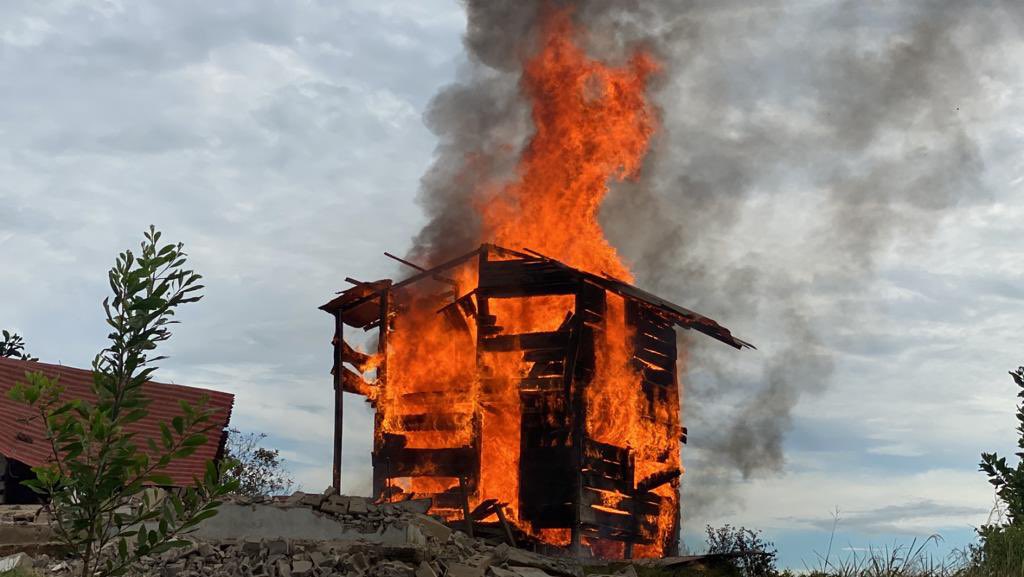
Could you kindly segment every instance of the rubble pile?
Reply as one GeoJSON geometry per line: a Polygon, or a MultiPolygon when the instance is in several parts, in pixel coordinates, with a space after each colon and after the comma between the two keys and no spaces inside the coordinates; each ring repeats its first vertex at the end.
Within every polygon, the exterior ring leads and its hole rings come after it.
{"type": "MultiPolygon", "coordinates": [[[[411,500],[395,503],[376,504],[371,500],[363,497],[338,495],[333,488],[328,488],[323,494],[296,492],[285,499],[273,502],[273,506],[286,508],[293,507],[307,507],[339,521],[347,528],[362,533],[381,532],[386,529],[405,529],[412,518],[430,518],[425,516],[431,505],[430,499],[411,500]]],[[[242,497],[234,497],[231,502],[241,505],[249,504],[253,500],[242,497]]]]}
{"type": "MultiPolygon", "coordinates": [[[[234,497],[228,502],[240,506],[293,508],[306,507],[337,520],[344,529],[337,540],[272,539],[248,537],[244,526],[238,526],[239,539],[213,539],[191,537],[189,546],[172,550],[152,558],[145,558],[129,574],[151,577],[556,577],[584,577],[582,566],[571,559],[549,557],[501,544],[495,544],[469,537],[426,514],[430,506],[429,500],[415,500],[396,503],[376,504],[365,498],[339,495],[329,489],[323,494],[297,493],[285,499],[269,501],[234,497]]],[[[43,555],[29,557],[22,554],[18,564],[30,567],[42,577],[69,577],[79,572],[75,562],[43,555]]]]}

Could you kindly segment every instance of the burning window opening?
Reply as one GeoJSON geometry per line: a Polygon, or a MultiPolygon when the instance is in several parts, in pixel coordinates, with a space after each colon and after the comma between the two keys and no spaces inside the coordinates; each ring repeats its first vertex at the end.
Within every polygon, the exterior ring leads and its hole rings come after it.
{"type": "Polygon", "coordinates": [[[754,348],[714,321],[618,280],[579,270],[532,251],[520,252],[485,243],[476,250],[429,270],[413,265],[420,272],[400,282],[385,280],[368,283],[347,279],[354,286],[320,308],[335,316],[334,358],[335,396],[334,485],[340,489],[342,417],[342,391],[363,395],[375,410],[372,493],[381,502],[430,497],[433,512],[452,522],[466,522],[466,531],[491,531],[498,537],[607,558],[656,557],[678,553],[681,450],[687,431],[681,426],[675,326],[696,330],[736,348],[754,348]],[[344,340],[344,326],[380,331],[376,354],[355,351],[344,340]]]}

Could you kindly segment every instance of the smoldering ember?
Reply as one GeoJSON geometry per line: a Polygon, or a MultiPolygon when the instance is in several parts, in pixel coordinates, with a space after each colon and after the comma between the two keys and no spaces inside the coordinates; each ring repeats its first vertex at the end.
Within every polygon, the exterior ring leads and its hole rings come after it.
{"type": "Polygon", "coordinates": [[[1023,184],[1024,77],[1012,63],[1024,52],[1024,4],[1013,0],[862,2],[523,0],[187,2],[78,0],[0,5],[0,416],[0,577],[1005,577],[1024,574],[1024,372],[1020,358],[1023,184]]]}

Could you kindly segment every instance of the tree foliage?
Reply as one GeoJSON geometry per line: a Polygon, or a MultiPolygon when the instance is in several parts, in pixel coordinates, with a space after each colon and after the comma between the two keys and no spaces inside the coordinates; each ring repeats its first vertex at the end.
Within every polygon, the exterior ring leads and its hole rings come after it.
{"type": "Polygon", "coordinates": [[[235,483],[223,478],[215,464],[208,462],[203,479],[194,479],[194,487],[154,500],[144,488],[149,485],[166,486],[173,482],[163,471],[174,461],[189,456],[208,441],[207,433],[218,432],[205,398],[196,407],[181,401],[181,413],[168,423],[160,422],[160,439],[140,438],[128,428],[148,416],[149,401],[143,393],[143,384],[151,379],[161,356],[152,356],[159,343],[169,340],[176,308],[201,299],[200,275],[185,269],[186,255],[181,244],[159,244],[161,233],[150,227],[138,255],[129,250],[120,254],[108,276],[113,296],[103,301],[110,343],[94,360],[92,390],[97,400],[65,399],[59,382],[40,373],[27,373],[25,382],[13,387],[9,396],[34,408],[36,417],[44,426],[51,453],[50,463],[33,469],[37,478],[25,484],[49,499],[55,536],[82,562],[82,577],[121,575],[143,555],[154,555],[185,543],[178,537],[194,529],[201,521],[216,514],[218,499],[235,488],[235,483]]]}
{"type": "Polygon", "coordinates": [[[261,442],[268,436],[264,433],[243,433],[236,429],[229,429],[225,457],[231,461],[231,467],[225,471],[226,476],[238,483],[237,493],[253,497],[271,496],[287,493],[293,485],[293,481],[278,450],[260,446],[261,442]]]}
{"type": "Polygon", "coordinates": [[[760,532],[742,527],[736,527],[728,524],[716,528],[706,525],[706,538],[708,546],[708,554],[716,554],[733,555],[732,562],[743,577],[777,577],[779,574],[776,568],[777,551],[773,543],[765,540],[760,532]]]}
{"type": "Polygon", "coordinates": [[[3,329],[0,334],[0,357],[31,361],[39,360],[25,352],[25,343],[22,337],[16,333],[13,333],[3,329]]]}
{"type": "MultiPolygon", "coordinates": [[[[981,453],[980,470],[987,474],[990,482],[995,488],[998,496],[1005,506],[1005,513],[1006,521],[1011,525],[1019,525],[1024,524],[1024,405],[1018,405],[1016,415],[1018,423],[1017,429],[1018,437],[1017,443],[1020,450],[1016,453],[1018,460],[1016,467],[1012,467],[1006,462],[1006,458],[994,453],[981,453]]],[[[1024,399],[1024,365],[1009,373],[1020,390],[1017,397],[1024,399]]]]}

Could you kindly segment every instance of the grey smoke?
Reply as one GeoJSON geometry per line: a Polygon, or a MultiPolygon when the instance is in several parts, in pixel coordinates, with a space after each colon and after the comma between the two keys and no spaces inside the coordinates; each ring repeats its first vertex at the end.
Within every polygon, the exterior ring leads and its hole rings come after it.
{"type": "MultiPolygon", "coordinates": [[[[860,311],[858,293],[871,289],[880,256],[895,242],[922,241],[951,209],[987,199],[980,154],[970,127],[984,113],[979,97],[1001,41],[1016,32],[1024,12],[1009,2],[916,1],[885,4],[853,2],[815,3],[579,0],[574,13],[590,32],[587,47],[593,55],[615,62],[640,45],[658,55],[665,69],[651,88],[663,122],[638,181],[616,185],[602,211],[602,222],[610,239],[632,265],[641,286],[711,316],[759,346],[760,351],[740,353],[689,334],[684,414],[691,441],[685,450],[684,509],[691,522],[717,512],[732,483],[783,470],[785,437],[800,399],[827,387],[834,363],[829,331],[856,330],[860,311]],[[842,313],[844,327],[824,327],[819,319],[842,313]]],[[[518,90],[519,64],[532,45],[540,2],[469,0],[466,46],[468,60],[457,82],[437,94],[426,119],[440,141],[434,163],[423,179],[420,199],[431,221],[415,239],[414,256],[433,262],[472,245],[478,225],[470,201],[476,188],[514,178],[515,161],[530,132],[528,108],[518,90]]]]}

